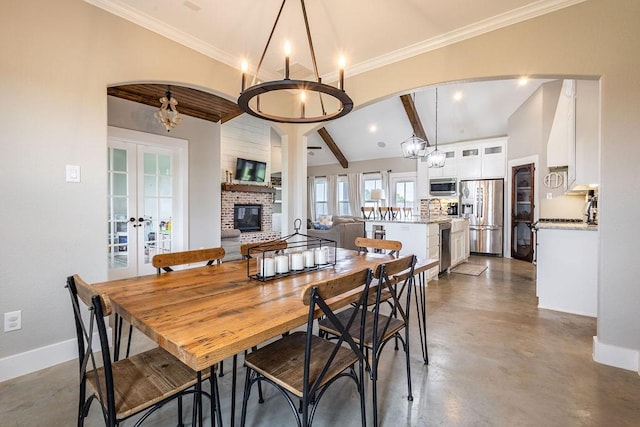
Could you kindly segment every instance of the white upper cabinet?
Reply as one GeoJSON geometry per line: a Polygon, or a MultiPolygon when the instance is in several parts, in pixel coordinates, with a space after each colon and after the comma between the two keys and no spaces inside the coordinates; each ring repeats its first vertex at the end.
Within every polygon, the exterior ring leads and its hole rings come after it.
{"type": "Polygon", "coordinates": [[[459,179],[500,178],[504,178],[506,171],[506,137],[456,144],[456,153],[457,159],[455,176],[459,179]]]}
{"type": "Polygon", "coordinates": [[[440,150],[444,152],[446,157],[445,164],[442,168],[432,168],[429,172],[430,178],[448,178],[457,177],[457,166],[459,151],[454,147],[443,147],[441,146],[440,150]]]}

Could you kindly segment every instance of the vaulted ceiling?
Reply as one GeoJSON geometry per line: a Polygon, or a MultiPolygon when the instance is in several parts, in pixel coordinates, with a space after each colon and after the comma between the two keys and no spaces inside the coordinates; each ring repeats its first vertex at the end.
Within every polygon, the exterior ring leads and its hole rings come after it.
{"type": "MultiPolygon", "coordinates": [[[[452,1],[430,0],[325,0],[305,2],[319,73],[325,82],[337,80],[337,58],[342,54],[347,58],[346,91],[350,76],[575,4],[585,0],[462,0],[452,1]]],[[[250,69],[255,69],[281,5],[282,0],[179,0],[84,0],[88,2],[231,66],[239,69],[242,59],[248,59],[250,69]]],[[[356,105],[351,114],[327,124],[325,128],[348,161],[401,156],[399,144],[413,133],[413,129],[399,95],[411,95],[429,141],[435,143],[435,88],[422,88],[411,94],[400,94],[366,107],[356,105]]],[[[526,86],[518,86],[517,80],[503,81],[455,83],[439,87],[438,142],[444,143],[506,134],[506,119],[544,81],[531,79],[526,86]],[[456,92],[462,93],[462,99],[451,101],[456,92]]],[[[285,6],[260,72],[262,80],[282,76],[283,58],[281,47],[287,39],[292,45],[292,78],[309,78],[313,68],[307,46],[299,1],[289,0],[285,6]]],[[[172,87],[182,113],[209,120],[229,120],[237,111],[225,99],[191,89],[172,87]],[[191,100],[199,105],[192,108],[191,100]]],[[[160,85],[156,87],[122,87],[109,89],[110,94],[158,106],[158,98],[164,95],[165,88],[160,85]]],[[[338,162],[328,149],[310,150],[309,165],[338,162]]],[[[327,147],[322,137],[316,133],[309,138],[309,145],[327,147]]]]}

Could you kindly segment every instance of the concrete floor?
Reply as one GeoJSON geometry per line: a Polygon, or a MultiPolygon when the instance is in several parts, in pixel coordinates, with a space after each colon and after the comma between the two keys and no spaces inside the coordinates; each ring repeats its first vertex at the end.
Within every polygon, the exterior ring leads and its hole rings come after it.
{"type": "MultiPolygon", "coordinates": [[[[402,351],[395,353],[389,345],[383,355],[379,390],[381,402],[379,412],[381,424],[391,426],[640,426],[640,378],[637,373],[600,365],[591,360],[592,338],[596,333],[596,319],[537,309],[535,293],[535,270],[531,264],[509,259],[474,257],[469,262],[488,265],[488,270],[478,277],[451,273],[428,285],[428,331],[430,362],[429,366],[422,364],[417,333],[413,335],[411,356],[414,402],[407,402],[406,378],[402,351]]],[[[75,362],[70,362],[0,384],[0,426],[70,426],[75,424],[77,367],[75,362]]],[[[319,405],[315,426],[360,426],[357,396],[352,383],[336,383],[319,405]]],[[[289,426],[296,425],[283,399],[272,390],[266,389],[266,403],[259,406],[254,398],[250,403],[248,426],[289,426]]],[[[224,425],[229,426],[231,375],[225,375],[220,381],[224,425]]],[[[170,405],[145,424],[152,426],[175,426],[175,406],[170,405]]],[[[86,426],[103,425],[95,403],[86,426]]],[[[239,389],[237,414],[239,419],[241,394],[239,389]]],[[[241,370],[239,381],[245,376],[241,370]]]]}

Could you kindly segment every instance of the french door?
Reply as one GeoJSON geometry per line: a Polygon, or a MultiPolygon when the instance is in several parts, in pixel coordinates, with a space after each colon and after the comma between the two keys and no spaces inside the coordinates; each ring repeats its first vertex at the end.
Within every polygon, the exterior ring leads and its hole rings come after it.
{"type": "Polygon", "coordinates": [[[133,132],[110,129],[108,144],[108,186],[107,251],[109,280],[148,274],[156,272],[151,263],[154,254],[182,250],[183,244],[184,217],[181,200],[182,196],[181,155],[182,150],[163,144],[149,143],[148,139],[154,139],[155,135],[140,136],[138,131],[124,138],[120,135],[133,132]]]}

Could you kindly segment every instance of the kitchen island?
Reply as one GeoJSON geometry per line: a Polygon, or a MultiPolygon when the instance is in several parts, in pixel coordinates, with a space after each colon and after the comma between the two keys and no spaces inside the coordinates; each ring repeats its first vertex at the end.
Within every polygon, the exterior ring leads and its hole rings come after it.
{"type": "MultiPolygon", "coordinates": [[[[414,254],[420,259],[440,259],[440,229],[439,224],[444,222],[451,223],[450,247],[451,257],[451,268],[469,258],[469,229],[468,220],[461,218],[452,218],[443,216],[424,220],[412,220],[404,221],[370,220],[366,221],[366,229],[367,237],[374,238],[381,238],[401,241],[403,246],[401,253],[405,255],[414,254]]],[[[428,271],[427,275],[428,279],[437,279],[440,269],[438,265],[428,271]]]]}
{"type": "Polygon", "coordinates": [[[536,267],[538,307],[553,310],[589,316],[597,317],[598,250],[599,235],[597,226],[583,224],[552,223],[540,223],[536,224],[537,242],[537,263],[536,267]]]}

